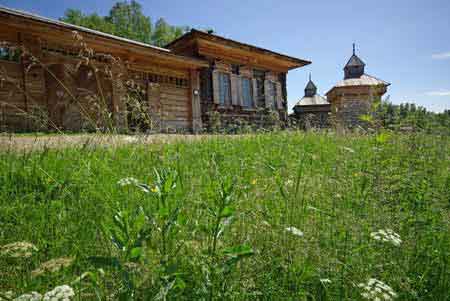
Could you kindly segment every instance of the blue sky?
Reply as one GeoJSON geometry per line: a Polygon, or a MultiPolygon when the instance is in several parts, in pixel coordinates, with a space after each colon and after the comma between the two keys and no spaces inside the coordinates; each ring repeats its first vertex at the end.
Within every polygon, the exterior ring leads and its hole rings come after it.
{"type": "MultiPolygon", "coordinates": [[[[184,0],[140,1],[145,13],[153,18],[164,17],[169,23],[200,28],[212,28],[220,35],[312,61],[314,64],[290,72],[288,78],[288,96],[290,108],[303,94],[303,90],[310,72],[322,95],[344,76],[342,68],[350,56],[353,41],[357,44],[357,54],[365,61],[367,73],[392,83],[387,94],[393,103],[414,102],[436,112],[450,108],[450,0],[386,0],[368,1],[344,0],[338,1],[264,0],[188,1],[184,0]]],[[[61,17],[67,8],[77,8],[87,13],[94,12],[104,15],[116,1],[98,0],[93,1],[75,0],[30,0],[24,1],[0,0],[0,5],[24,10],[53,18],[61,17]]]]}

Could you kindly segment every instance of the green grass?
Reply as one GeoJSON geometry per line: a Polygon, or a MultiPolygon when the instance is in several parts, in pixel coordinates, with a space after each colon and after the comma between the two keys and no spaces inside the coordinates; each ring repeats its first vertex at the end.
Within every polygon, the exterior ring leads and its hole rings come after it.
{"type": "Polygon", "coordinates": [[[14,258],[0,254],[0,292],[13,291],[15,296],[34,290],[42,294],[58,285],[67,284],[74,288],[77,300],[154,300],[363,300],[360,284],[373,277],[389,285],[397,293],[397,300],[450,300],[450,138],[410,134],[385,134],[373,136],[281,132],[242,137],[218,137],[199,142],[181,142],[157,145],[130,145],[117,148],[88,146],[78,148],[0,153],[0,246],[20,241],[33,243],[38,249],[30,258],[14,258]],[[57,271],[43,271],[40,275],[32,274],[43,262],[60,257],[73,257],[73,263],[57,271]],[[376,240],[369,235],[381,229],[391,229],[401,236],[401,245],[376,240]],[[135,177],[142,185],[119,186],[116,182],[125,177],[135,177]],[[298,237],[285,229],[293,226],[304,233],[298,237]]]}

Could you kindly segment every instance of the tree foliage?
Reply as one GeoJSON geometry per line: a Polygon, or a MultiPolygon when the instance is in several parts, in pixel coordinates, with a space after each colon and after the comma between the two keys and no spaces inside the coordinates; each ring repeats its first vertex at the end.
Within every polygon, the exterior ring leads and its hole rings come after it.
{"type": "Polygon", "coordinates": [[[398,130],[421,131],[432,133],[450,134],[450,110],[446,110],[440,113],[431,112],[426,110],[426,108],[417,105],[413,103],[403,103],[399,105],[395,105],[388,101],[382,101],[378,106],[375,113],[376,117],[384,128],[396,129],[398,130]]]}
{"type": "Polygon", "coordinates": [[[129,2],[127,1],[116,2],[110,10],[108,16],[100,16],[96,13],[90,14],[85,14],[79,10],[75,9],[68,9],[60,20],[66,22],[122,37],[141,42],[158,46],[163,46],[185,33],[190,28],[185,26],[173,26],[166,22],[163,18],[159,18],[155,24],[152,24],[151,18],[143,13],[141,4],[133,0],[129,2]]]}

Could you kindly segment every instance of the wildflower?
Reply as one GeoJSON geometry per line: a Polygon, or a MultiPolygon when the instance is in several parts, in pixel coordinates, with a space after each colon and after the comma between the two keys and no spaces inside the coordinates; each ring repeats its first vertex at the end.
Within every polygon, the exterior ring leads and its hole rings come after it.
{"type": "Polygon", "coordinates": [[[399,234],[396,233],[390,229],[381,229],[379,230],[370,234],[370,235],[373,239],[381,241],[386,242],[392,243],[393,245],[398,246],[402,243],[402,241],[399,234]]]}
{"type": "Polygon", "coordinates": [[[46,293],[45,294],[42,300],[45,301],[59,301],[59,300],[63,301],[70,300],[75,295],[74,291],[70,286],[66,285],[62,285],[62,286],[55,287],[54,289],[46,293]]]}
{"type": "Polygon", "coordinates": [[[287,231],[297,236],[301,237],[305,234],[302,231],[294,227],[287,227],[286,230],[287,231]]]}
{"type": "Polygon", "coordinates": [[[64,257],[60,258],[52,259],[41,264],[40,267],[32,271],[31,274],[34,277],[41,275],[47,272],[53,273],[70,266],[73,262],[73,258],[67,257],[64,257]]]}
{"type": "Polygon", "coordinates": [[[153,186],[155,187],[151,188],[151,190],[153,193],[157,193],[159,190],[157,186],[153,186]]]}
{"type": "Polygon", "coordinates": [[[362,289],[361,296],[367,300],[380,301],[384,300],[387,301],[391,300],[397,297],[397,295],[391,287],[379,280],[372,278],[365,283],[361,283],[357,286],[362,289]]]}
{"type": "Polygon", "coordinates": [[[286,186],[292,186],[294,183],[294,181],[290,179],[285,182],[286,186]]]}
{"type": "Polygon", "coordinates": [[[136,179],[132,177],[129,177],[121,179],[116,183],[121,186],[134,185],[138,185],[139,181],[136,179]]]}
{"type": "Polygon", "coordinates": [[[256,185],[257,184],[257,180],[256,179],[252,179],[250,183],[252,184],[250,185],[256,185]]]}
{"type": "Polygon", "coordinates": [[[30,292],[32,293],[24,294],[14,299],[14,301],[41,301],[42,299],[42,295],[36,292],[30,292]]]}
{"type": "Polygon", "coordinates": [[[27,242],[17,242],[9,244],[0,247],[0,255],[9,257],[18,258],[27,258],[32,256],[34,252],[38,251],[37,247],[31,243],[27,242]]]}
{"type": "Polygon", "coordinates": [[[323,284],[328,284],[332,282],[330,279],[326,278],[322,279],[320,279],[320,282],[323,284]]]}

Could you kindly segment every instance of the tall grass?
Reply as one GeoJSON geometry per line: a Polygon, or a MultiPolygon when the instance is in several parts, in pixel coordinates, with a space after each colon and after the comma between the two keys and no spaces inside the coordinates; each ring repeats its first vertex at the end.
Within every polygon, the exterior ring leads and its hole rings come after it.
{"type": "Polygon", "coordinates": [[[34,291],[42,294],[58,285],[67,284],[74,288],[76,300],[256,300],[375,300],[375,295],[366,294],[370,287],[361,285],[373,278],[389,286],[395,294],[386,296],[400,300],[450,300],[450,201],[450,139],[418,134],[340,135],[325,133],[276,132],[267,134],[230,137],[219,136],[195,142],[147,145],[138,144],[116,147],[85,145],[79,148],[49,149],[23,152],[9,151],[0,152],[0,246],[26,241],[36,246],[31,256],[14,257],[0,247],[0,295],[6,300],[8,290],[15,296],[34,291]],[[58,263],[53,270],[41,266],[46,261],[62,258],[65,264],[58,263]],[[400,242],[386,234],[390,230],[398,234],[400,242]]]}

